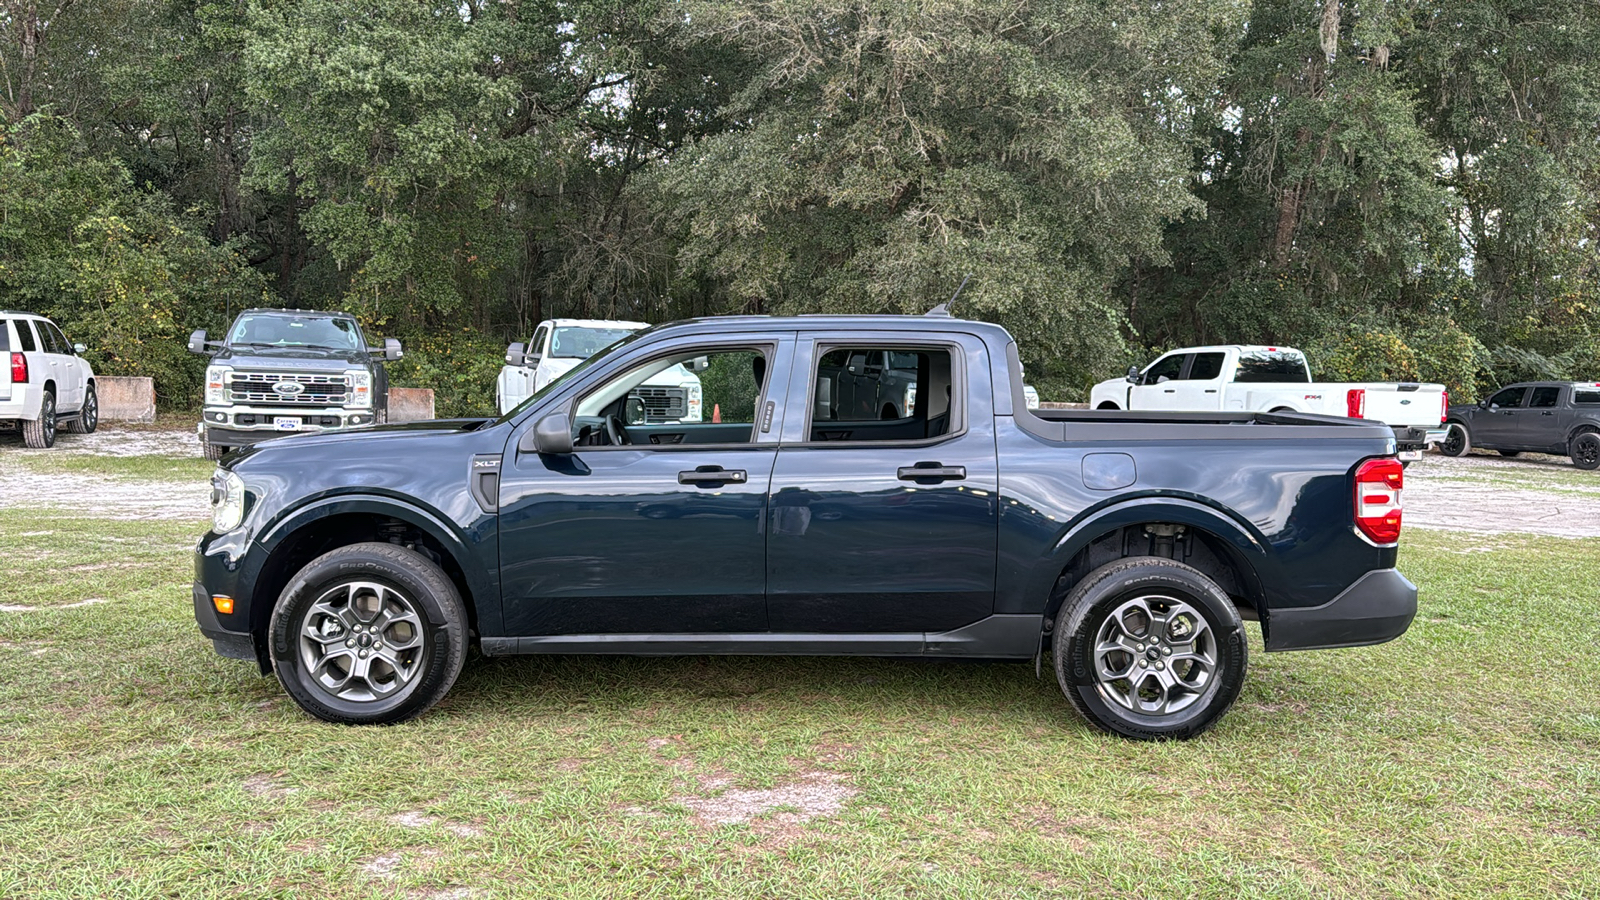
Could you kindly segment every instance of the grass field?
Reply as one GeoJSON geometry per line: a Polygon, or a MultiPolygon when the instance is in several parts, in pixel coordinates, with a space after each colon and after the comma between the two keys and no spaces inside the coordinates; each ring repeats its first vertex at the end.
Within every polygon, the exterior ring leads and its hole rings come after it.
{"type": "MultiPolygon", "coordinates": [[[[249,665],[217,658],[194,629],[189,607],[190,551],[202,522],[121,521],[9,509],[0,518],[0,897],[889,897],[1412,897],[1600,896],[1600,618],[1600,542],[1408,532],[1401,568],[1422,587],[1423,613],[1400,641],[1364,650],[1265,655],[1254,641],[1253,670],[1235,709],[1204,739],[1186,744],[1137,744],[1093,733],[1030,665],[873,660],[538,658],[471,661],[451,696],[422,720],[389,729],[342,728],[312,722],[249,665]]],[[[121,477],[171,477],[135,463],[121,477]]]]}

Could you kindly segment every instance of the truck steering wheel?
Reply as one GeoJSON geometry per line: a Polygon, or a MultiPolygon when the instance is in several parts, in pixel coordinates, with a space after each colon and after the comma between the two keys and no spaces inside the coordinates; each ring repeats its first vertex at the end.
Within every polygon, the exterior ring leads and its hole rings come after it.
{"type": "Polygon", "coordinates": [[[621,446],[628,443],[625,429],[619,417],[612,415],[606,415],[604,425],[608,444],[612,446],[621,446]]]}

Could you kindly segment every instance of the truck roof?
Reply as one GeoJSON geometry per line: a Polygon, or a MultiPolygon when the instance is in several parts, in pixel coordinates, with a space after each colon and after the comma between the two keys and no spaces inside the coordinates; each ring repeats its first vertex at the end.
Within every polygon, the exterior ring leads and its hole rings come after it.
{"type": "Polygon", "coordinates": [[[262,313],[282,314],[294,316],[343,318],[348,319],[355,319],[354,315],[346,312],[299,309],[273,308],[249,308],[240,311],[239,315],[262,313]]]}
{"type": "Polygon", "coordinates": [[[641,329],[650,327],[648,323],[628,320],[606,320],[559,318],[544,320],[556,327],[622,328],[641,329]]]}
{"type": "Polygon", "coordinates": [[[653,331],[676,331],[689,328],[699,331],[768,330],[777,331],[887,331],[958,332],[974,334],[1002,346],[1011,340],[1009,333],[1001,326],[991,323],[939,315],[863,314],[838,315],[832,314],[807,314],[794,316],[745,315],[715,316],[681,320],[656,326],[653,331]]]}
{"type": "Polygon", "coordinates": [[[1199,352],[1223,352],[1231,350],[1242,353],[1249,352],[1294,353],[1304,355],[1296,348],[1284,345],[1252,345],[1228,344],[1226,345],[1212,345],[1177,348],[1168,352],[1184,352],[1188,353],[1199,352]]]}

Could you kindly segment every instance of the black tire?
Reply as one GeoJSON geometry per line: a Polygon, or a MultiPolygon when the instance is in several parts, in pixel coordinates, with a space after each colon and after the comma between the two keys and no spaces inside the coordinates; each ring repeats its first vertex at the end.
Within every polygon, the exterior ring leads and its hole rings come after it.
{"type": "Polygon", "coordinates": [[[1102,410],[1116,410],[1120,409],[1120,406],[1114,402],[1110,401],[1104,401],[1095,408],[1102,410]]]}
{"type": "Polygon", "coordinates": [[[1449,422],[1447,426],[1446,437],[1438,444],[1440,452],[1444,455],[1452,457],[1460,457],[1471,451],[1472,443],[1465,426],[1459,422],[1449,422]]]}
{"type": "Polygon", "coordinates": [[[1110,563],[1086,575],[1065,597],[1055,619],[1053,658],[1059,685],[1074,707],[1100,730],[1139,740],[1191,739],[1206,731],[1229,709],[1239,694],[1248,666],[1248,646],[1239,614],[1226,594],[1200,571],[1181,563],[1159,557],[1133,557],[1110,563]],[[1127,677],[1104,676],[1095,651],[1104,631],[1119,635],[1116,640],[1138,641],[1128,626],[1143,615],[1146,635],[1157,638],[1140,651],[1112,651],[1103,658],[1120,669],[1119,653],[1127,656],[1127,677]],[[1155,634],[1153,614],[1160,615],[1162,606],[1174,622],[1188,622],[1190,643],[1173,643],[1166,627],[1155,634]],[[1161,691],[1161,706],[1177,704],[1172,710],[1149,713],[1136,710],[1153,677],[1161,691]],[[1175,645],[1209,653],[1211,664],[1182,659],[1184,652],[1170,653],[1175,645]]]}
{"type": "Polygon", "coordinates": [[[1502,456],[1508,458],[1514,458],[1520,456],[1522,451],[1510,450],[1499,450],[1498,453],[1502,456]]]}
{"type": "Polygon", "coordinates": [[[309,714],[325,721],[343,724],[395,724],[420,715],[444,697],[456,681],[466,656],[468,619],[459,592],[442,570],[423,555],[395,544],[368,542],[345,546],[323,554],[301,569],[284,589],[271,615],[269,644],[277,676],[292,699],[309,714]],[[362,683],[339,693],[319,679],[318,671],[335,678],[343,673],[346,685],[358,677],[362,683]],[[354,619],[369,625],[339,630],[341,620],[329,613],[340,609],[340,599],[354,619]],[[393,679],[388,695],[372,696],[385,676],[393,679]],[[399,617],[385,625],[395,607],[404,610],[416,626],[399,617]],[[366,604],[378,607],[369,620],[360,617],[366,604]],[[380,664],[388,670],[374,679],[370,674],[380,664]],[[412,637],[394,633],[404,623],[412,637]],[[392,645],[413,639],[417,642],[402,649],[392,645]],[[343,648],[338,647],[339,637],[349,638],[343,648]],[[311,659],[321,651],[321,661],[311,659]]]}
{"type": "Polygon", "coordinates": [[[202,453],[206,459],[214,461],[220,460],[230,448],[211,443],[206,437],[202,436],[201,441],[202,453]]]}
{"type": "Polygon", "coordinates": [[[895,408],[892,404],[885,404],[880,413],[880,419],[886,421],[900,418],[895,408]]]}
{"type": "Polygon", "coordinates": [[[1575,466],[1582,470],[1594,470],[1600,467],[1600,434],[1593,432],[1585,432],[1574,437],[1569,446],[1569,454],[1575,466]]]}
{"type": "Polygon", "coordinates": [[[54,445],[57,433],[57,424],[55,398],[53,392],[46,390],[43,395],[39,418],[32,420],[21,420],[21,428],[25,446],[34,449],[48,449],[54,445]]]}
{"type": "Polygon", "coordinates": [[[97,396],[93,385],[87,385],[84,401],[76,418],[66,423],[66,431],[75,434],[93,434],[97,428],[98,422],[98,405],[97,396]]]}

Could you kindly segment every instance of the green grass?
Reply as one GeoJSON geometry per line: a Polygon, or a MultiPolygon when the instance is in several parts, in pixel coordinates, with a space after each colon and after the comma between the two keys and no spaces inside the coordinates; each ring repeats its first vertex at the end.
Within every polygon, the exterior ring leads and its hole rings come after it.
{"type": "Polygon", "coordinates": [[[1592,598],[1600,594],[1600,547],[1591,541],[1497,537],[1494,552],[1461,552],[1484,539],[1409,532],[1401,568],[1422,587],[1423,611],[1407,636],[1384,647],[1266,656],[1255,641],[1252,671],[1236,708],[1205,738],[1185,744],[1136,744],[1092,732],[1030,665],[875,660],[540,658],[471,661],[450,697],[419,721],[391,728],[345,728],[314,723],[250,665],[216,658],[191,623],[189,550],[203,523],[122,522],[0,510],[0,604],[36,608],[0,614],[0,897],[517,897],[846,897],[1593,896],[1600,892],[1600,703],[1594,649],[1600,642],[1592,598]],[[683,803],[731,789],[774,789],[806,780],[854,790],[838,811],[802,822],[778,809],[745,824],[706,825],[683,803]],[[418,828],[392,820],[405,812],[427,817],[418,828]]]}
{"type": "Polygon", "coordinates": [[[134,456],[102,456],[78,453],[33,452],[8,455],[0,459],[0,468],[15,467],[37,474],[75,474],[126,480],[174,481],[208,481],[218,463],[200,457],[134,456]]]}

